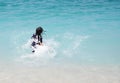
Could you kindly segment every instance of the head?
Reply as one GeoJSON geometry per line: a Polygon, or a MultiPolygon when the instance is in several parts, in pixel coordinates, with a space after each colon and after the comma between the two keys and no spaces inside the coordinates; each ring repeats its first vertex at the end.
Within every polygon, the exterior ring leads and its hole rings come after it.
{"type": "Polygon", "coordinates": [[[42,27],[38,27],[37,29],[36,27],[36,35],[41,35],[42,31],[43,33],[43,28],[42,27]]]}

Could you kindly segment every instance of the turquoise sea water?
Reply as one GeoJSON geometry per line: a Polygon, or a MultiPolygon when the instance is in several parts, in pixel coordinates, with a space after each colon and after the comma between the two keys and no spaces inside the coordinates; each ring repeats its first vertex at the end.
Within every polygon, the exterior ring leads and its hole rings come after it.
{"type": "Polygon", "coordinates": [[[3,61],[13,61],[17,60],[21,56],[27,53],[31,53],[31,49],[27,49],[27,50],[22,48],[27,42],[35,31],[35,30],[38,26],[42,26],[45,30],[45,34],[43,34],[44,42],[48,42],[53,44],[53,47],[56,53],[54,59],[51,59],[55,62],[53,63],[62,62],[69,62],[81,64],[87,63],[92,64],[120,64],[120,25],[120,4],[119,6],[120,1],[118,0],[9,0],[3,1],[5,0],[0,0],[0,60],[3,61]]]}

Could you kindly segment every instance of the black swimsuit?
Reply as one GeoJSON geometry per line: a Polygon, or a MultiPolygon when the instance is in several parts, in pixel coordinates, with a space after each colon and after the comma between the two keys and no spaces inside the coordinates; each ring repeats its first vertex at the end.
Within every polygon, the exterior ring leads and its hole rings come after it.
{"type": "Polygon", "coordinates": [[[39,40],[41,44],[43,41],[42,40],[42,36],[40,35],[32,34],[34,35],[30,38],[36,39],[38,39],[38,42],[33,41],[31,45],[34,46],[39,43],[39,40]],[[38,37],[39,38],[37,38],[37,37],[38,37]]]}

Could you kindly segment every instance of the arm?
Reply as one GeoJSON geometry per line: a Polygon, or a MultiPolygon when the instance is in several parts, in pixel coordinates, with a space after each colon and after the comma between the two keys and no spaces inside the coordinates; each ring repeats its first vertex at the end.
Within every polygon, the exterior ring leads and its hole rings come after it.
{"type": "Polygon", "coordinates": [[[41,34],[39,37],[38,35],[38,43],[36,44],[42,45],[43,42],[41,34]]]}

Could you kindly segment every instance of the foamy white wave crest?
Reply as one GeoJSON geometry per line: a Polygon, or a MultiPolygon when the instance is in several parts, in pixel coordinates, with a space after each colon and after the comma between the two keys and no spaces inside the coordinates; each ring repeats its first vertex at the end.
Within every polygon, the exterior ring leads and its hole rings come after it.
{"type": "Polygon", "coordinates": [[[48,63],[48,62],[53,60],[57,57],[55,56],[63,57],[64,59],[64,55],[66,57],[79,55],[81,43],[82,42],[88,38],[88,36],[85,36],[77,35],[69,33],[66,33],[62,35],[62,38],[61,35],[59,35],[55,37],[45,40],[44,41],[43,46],[37,45],[36,48],[33,48],[31,47],[32,39],[29,39],[26,43],[21,46],[21,50],[20,48],[19,50],[23,51],[18,60],[19,61],[30,63],[35,63],[36,65],[36,60],[38,64],[39,62],[43,64],[44,63],[48,63]],[[32,49],[36,50],[35,51],[35,53],[32,53],[32,49]],[[60,41],[57,40],[60,39],[60,41]]]}
{"type": "Polygon", "coordinates": [[[53,58],[56,54],[55,50],[54,49],[49,47],[50,46],[44,46],[46,45],[42,46],[37,45],[35,51],[35,53],[33,53],[21,56],[21,58],[36,58],[34,57],[39,58],[39,57],[42,58],[40,57],[49,58],[47,57],[53,58]]]}
{"type": "Polygon", "coordinates": [[[24,63],[35,63],[36,65],[36,62],[39,63],[43,64],[48,62],[49,60],[54,58],[56,55],[56,51],[54,47],[58,46],[56,45],[58,44],[54,41],[53,43],[53,40],[49,40],[48,39],[49,43],[44,43],[44,45],[40,46],[41,45],[36,45],[36,48],[32,48],[31,46],[32,40],[31,39],[29,40],[23,45],[21,47],[22,50],[26,50],[26,52],[23,52],[22,56],[21,54],[20,57],[16,60],[24,63]],[[32,53],[32,49],[36,50],[34,51],[36,52],[32,53]],[[27,52],[28,48],[29,50],[29,52],[27,52]],[[31,53],[30,51],[31,49],[31,53]]]}

